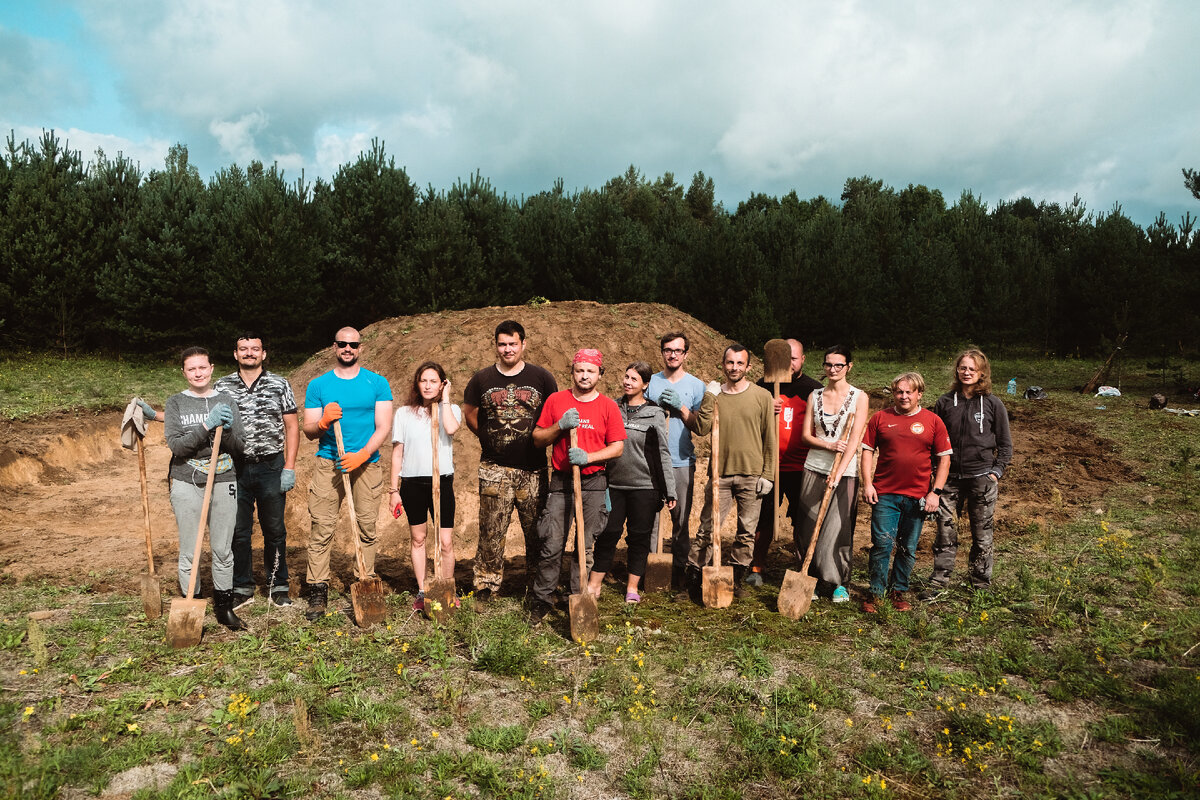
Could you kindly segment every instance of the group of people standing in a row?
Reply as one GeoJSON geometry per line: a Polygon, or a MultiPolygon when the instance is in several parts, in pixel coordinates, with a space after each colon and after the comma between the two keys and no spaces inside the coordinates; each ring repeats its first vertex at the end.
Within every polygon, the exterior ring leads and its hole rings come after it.
{"type": "MultiPolygon", "coordinates": [[[[714,472],[719,478],[721,514],[736,513],[737,529],[730,555],[738,598],[748,585],[759,585],[774,529],[774,481],[786,499],[798,553],[807,552],[826,487],[833,496],[809,566],[820,596],[846,602],[859,489],[872,508],[869,613],[885,595],[902,611],[925,515],[938,515],[934,571],[920,598],[931,599],[948,585],[957,550],[956,515],[965,506],[971,522],[970,581],[977,588],[991,584],[992,524],[998,484],[1013,454],[1006,412],[991,392],[990,367],[982,352],[968,349],[956,359],[954,384],[930,412],[919,405],[926,385],[918,373],[903,373],[892,382],[893,404],[868,418],[868,395],[848,382],[853,363],[849,349],[831,346],[823,356],[824,385],[805,374],[802,343],[790,339],[792,380],[780,385],[780,398],[748,380],[749,352],[737,343],[726,348],[721,362],[724,380],[705,383],[686,371],[689,337],[676,331],[660,337],[661,372],[641,360],[626,366],[617,401],[598,392],[605,361],[601,352],[586,347],[573,355],[569,388],[560,390],[550,371],[525,361],[526,331],[510,319],[495,328],[496,362],[471,377],[457,406],[443,366],[429,360],[416,368],[403,406],[395,410],[388,380],[358,364],[364,347],[358,330],[346,327],[334,336],[334,368],[309,382],[301,418],[288,380],[265,369],[266,352],[259,334],[245,333],[236,342],[237,371],[212,383],[212,360],[203,348],[185,349],[182,360],[188,389],[168,399],[163,420],[171,456],[171,496],[180,536],[179,582],[186,587],[208,469],[217,470],[209,517],[214,604],[219,623],[239,631],[246,625],[234,612],[255,597],[250,535],[257,506],[269,603],[290,606],[284,518],[285,493],[293,488],[300,431],[319,442],[309,487],[310,530],[306,574],[309,620],[326,614],[330,576],[329,552],[348,474],[363,558],[357,579],[374,577],[377,509],[387,480],[388,509],[409,517],[417,610],[424,606],[427,528],[435,479],[439,481],[439,535],[443,572],[454,574],[453,438],[463,422],[480,439],[478,540],[473,579],[475,600],[486,602],[501,591],[507,530],[515,509],[524,535],[527,579],[524,598],[535,625],[554,608],[565,547],[574,523],[573,467],[579,467],[588,578],[572,559],[570,591],[599,593],[623,532],[628,540],[626,602],[640,602],[639,583],[658,535],[658,514],[665,508],[671,516],[672,583],[680,599],[700,600],[701,569],[712,559],[714,472]],[[697,463],[692,437],[709,436],[718,412],[721,441],[717,463],[711,465],[696,537],[688,529],[697,463]],[[386,476],[378,451],[390,435],[394,447],[386,476]],[[211,462],[212,432],[224,428],[220,458],[211,462]]],[[[147,419],[157,418],[152,406],[138,401],[147,419]]]]}

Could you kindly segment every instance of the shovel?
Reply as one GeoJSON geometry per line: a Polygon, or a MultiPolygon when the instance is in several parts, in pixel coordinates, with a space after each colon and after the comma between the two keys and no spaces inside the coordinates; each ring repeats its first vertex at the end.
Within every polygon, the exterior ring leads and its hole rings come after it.
{"type": "Polygon", "coordinates": [[[648,555],[646,568],[642,581],[643,591],[647,592],[668,590],[671,584],[673,564],[673,555],[663,554],[663,541],[673,533],[673,526],[671,514],[665,506],[659,511],[660,523],[657,552],[648,555]]]}
{"type": "MultiPolygon", "coordinates": [[[[587,590],[589,575],[586,566],[586,541],[584,523],[581,470],[578,465],[572,465],[575,525],[576,535],[576,549],[579,562],[579,576],[580,593],[569,595],[569,613],[571,639],[576,642],[596,641],[599,631],[598,611],[595,597],[587,590]]],[[[570,431],[570,448],[578,447],[578,431],[572,427],[570,431]]]]}
{"type": "Polygon", "coordinates": [[[710,608],[724,608],[732,605],[733,595],[733,570],[731,566],[721,567],[721,521],[719,496],[720,492],[719,429],[719,403],[714,408],[714,413],[711,440],[710,468],[712,473],[712,566],[703,566],[701,587],[703,605],[710,608]]]}
{"type": "MultiPolygon", "coordinates": [[[[815,547],[835,488],[827,485],[821,503],[811,539],[802,563],[800,571],[787,570],[783,581],[778,599],[779,612],[790,619],[797,620],[809,610],[818,579],[808,574],[815,547]]],[[[844,443],[848,441],[853,427],[855,415],[852,411],[847,419],[841,441],[844,443]]],[[[843,451],[836,454],[832,470],[835,474],[838,470],[847,452],[843,451]]]]}
{"type": "Polygon", "coordinates": [[[148,571],[141,574],[140,578],[143,607],[146,619],[158,619],[162,613],[161,583],[155,572],[155,564],[153,555],[146,466],[144,448],[144,438],[138,438],[137,443],[141,496],[145,528],[148,571]]]}
{"type": "MultiPolygon", "coordinates": [[[[780,401],[780,382],[791,382],[791,348],[786,340],[773,339],[766,342],[764,349],[764,381],[772,383],[774,401],[780,401]]],[[[775,454],[775,478],[773,490],[772,543],[778,539],[780,507],[780,469],[781,453],[778,444],[775,454]]],[[[775,420],[778,442],[779,414],[776,414],[775,420]]]]}
{"type": "MultiPolygon", "coordinates": [[[[362,552],[359,527],[352,492],[350,477],[348,473],[342,472],[343,486],[351,524],[351,531],[355,547],[355,554],[360,580],[351,585],[351,600],[355,621],[361,627],[368,627],[385,619],[386,613],[382,583],[379,578],[369,578],[362,552]]],[[[345,455],[344,442],[339,419],[333,422],[339,459],[345,455]]]]}
{"type": "Polygon", "coordinates": [[[440,539],[440,472],[438,448],[439,444],[440,422],[439,405],[436,401],[431,408],[432,424],[432,515],[434,546],[434,563],[433,578],[427,583],[425,595],[425,610],[428,616],[440,624],[449,616],[453,609],[456,598],[456,590],[453,577],[447,578],[443,575],[440,539]]]}
{"type": "Polygon", "coordinates": [[[176,649],[193,646],[200,643],[206,609],[206,601],[196,597],[198,571],[203,548],[204,535],[207,524],[222,436],[223,426],[218,426],[215,430],[208,473],[193,557],[191,564],[189,583],[186,598],[172,600],[168,618],[167,640],[176,649]]]}

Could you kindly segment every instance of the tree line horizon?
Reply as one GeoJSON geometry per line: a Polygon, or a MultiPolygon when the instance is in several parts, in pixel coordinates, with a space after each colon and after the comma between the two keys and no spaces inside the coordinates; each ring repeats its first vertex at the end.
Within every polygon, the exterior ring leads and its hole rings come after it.
{"type": "MultiPolygon", "coordinates": [[[[786,335],[819,346],[837,342],[915,354],[965,345],[1056,355],[1095,355],[1126,334],[1131,351],[1194,357],[1200,340],[1200,238],[1190,211],[1174,226],[1163,215],[1143,229],[1119,209],[1094,215],[1078,197],[1065,205],[1023,198],[988,206],[967,189],[949,206],[939,190],[911,184],[899,191],[867,176],[847,179],[839,201],[753,193],[732,212],[716,201],[714,181],[697,171],[686,188],[669,172],[651,181],[634,166],[598,188],[564,192],[563,181],[519,201],[499,192],[478,172],[446,189],[418,188],[378,140],[329,179],[287,181],[276,166],[230,164],[204,182],[182,143],[171,147],[163,168],[143,172],[122,154],[110,159],[101,149],[87,164],[50,130],[36,142],[8,139],[0,165],[0,345],[10,350],[163,354],[196,343],[219,345],[246,329],[262,331],[276,352],[302,354],[326,344],[333,328],[434,311],[564,300],[667,303],[759,351],[766,340],[786,335]]],[[[1200,174],[1184,168],[1184,183],[1200,201],[1200,174]]]]}

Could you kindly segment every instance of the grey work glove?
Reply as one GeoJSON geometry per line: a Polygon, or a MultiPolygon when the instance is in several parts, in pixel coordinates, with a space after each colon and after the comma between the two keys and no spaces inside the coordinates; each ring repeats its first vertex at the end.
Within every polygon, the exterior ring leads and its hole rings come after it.
{"type": "Polygon", "coordinates": [[[227,404],[219,403],[211,408],[205,419],[204,425],[206,429],[211,430],[220,425],[227,429],[231,426],[233,418],[231,409],[227,404]]]}
{"type": "Polygon", "coordinates": [[[280,491],[285,493],[291,490],[295,485],[295,471],[291,469],[282,469],[280,476],[280,491]]]}
{"type": "Polygon", "coordinates": [[[579,424],[579,415],[577,409],[573,408],[569,408],[563,415],[558,422],[558,427],[562,430],[567,430],[577,428],[579,424]]]}
{"type": "Polygon", "coordinates": [[[152,420],[157,420],[157,412],[145,401],[138,398],[137,403],[144,415],[145,419],[152,420]]]}
{"type": "Polygon", "coordinates": [[[763,477],[757,478],[756,491],[756,495],[759,497],[763,497],[772,492],[773,486],[773,482],[763,477]]]}
{"type": "Polygon", "coordinates": [[[677,392],[671,388],[666,388],[661,392],[658,403],[662,406],[676,410],[681,410],[681,401],[677,392]]]}
{"type": "Polygon", "coordinates": [[[568,452],[568,460],[570,464],[582,467],[587,466],[589,462],[588,457],[588,452],[582,448],[576,447],[571,447],[568,452]]]}

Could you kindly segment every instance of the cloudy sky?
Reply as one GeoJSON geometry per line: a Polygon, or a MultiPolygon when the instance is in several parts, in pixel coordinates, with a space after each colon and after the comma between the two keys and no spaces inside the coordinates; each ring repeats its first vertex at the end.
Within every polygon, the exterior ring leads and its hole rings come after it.
{"type": "Polygon", "coordinates": [[[912,182],[940,189],[950,203],[969,189],[989,204],[1022,196],[1065,203],[1078,193],[1091,212],[1108,212],[1116,202],[1140,225],[1165,212],[1171,223],[1200,205],[1182,185],[1181,167],[1200,168],[1200,4],[1193,0],[944,2],[754,2],[619,0],[592,2],[309,0],[0,0],[0,127],[24,140],[52,127],[88,160],[97,148],[127,154],[147,169],[161,166],[169,145],[183,141],[205,178],[230,162],[277,161],[290,177],[328,177],[378,137],[419,186],[445,187],[477,170],[510,196],[529,195],[562,178],[567,188],[598,187],[633,164],[651,180],[669,171],[685,186],[700,169],[715,180],[718,198],[731,210],[752,192],[838,198],[846,178],[868,175],[900,189],[912,182]]]}

